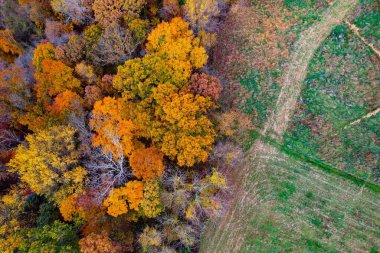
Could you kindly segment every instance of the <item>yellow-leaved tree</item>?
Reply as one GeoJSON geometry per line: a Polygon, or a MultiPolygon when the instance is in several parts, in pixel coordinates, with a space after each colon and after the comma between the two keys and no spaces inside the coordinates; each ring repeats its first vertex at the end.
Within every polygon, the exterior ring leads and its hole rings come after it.
{"type": "Polygon", "coordinates": [[[167,82],[179,87],[186,85],[190,77],[193,68],[202,68],[206,63],[208,58],[205,49],[200,46],[199,39],[195,37],[193,33],[189,28],[189,24],[180,18],[175,18],[168,22],[163,22],[156,27],[150,34],[146,45],[147,51],[147,55],[141,59],[139,58],[129,60],[123,65],[118,67],[118,73],[115,77],[113,83],[115,88],[122,91],[125,96],[130,99],[137,98],[144,98],[151,93],[151,88],[161,83],[167,82]]]}
{"type": "Polygon", "coordinates": [[[163,57],[167,59],[176,59],[180,61],[190,63],[192,68],[202,68],[206,63],[208,58],[205,49],[200,44],[199,38],[195,37],[192,30],[189,29],[189,24],[179,17],[175,17],[169,22],[162,22],[149,34],[146,46],[148,54],[158,53],[163,57]]]}
{"type": "Polygon", "coordinates": [[[147,217],[148,218],[153,218],[158,216],[163,210],[163,205],[161,204],[160,195],[160,190],[158,181],[154,180],[149,180],[151,181],[146,181],[144,184],[144,194],[143,199],[140,205],[143,216],[147,217]]]}
{"type": "MultiPolygon", "coordinates": [[[[125,101],[127,118],[131,120],[139,129],[137,138],[144,138],[152,141],[154,146],[170,158],[177,161],[180,166],[191,166],[198,162],[205,161],[211,148],[216,135],[211,122],[207,117],[207,113],[213,106],[211,99],[198,95],[191,94],[187,86],[193,69],[203,67],[207,61],[207,56],[204,48],[199,45],[199,40],[189,28],[189,24],[180,18],[174,18],[169,22],[163,22],[156,27],[148,37],[148,41],[146,45],[147,53],[144,57],[130,60],[123,65],[118,67],[118,72],[113,81],[113,87],[122,92],[125,101]]],[[[135,165],[137,160],[133,157],[131,165],[137,177],[141,177],[135,165]]]]}
{"type": "Polygon", "coordinates": [[[208,157],[208,152],[212,150],[212,146],[216,135],[212,122],[207,118],[206,113],[209,108],[213,106],[211,99],[202,96],[190,94],[178,94],[174,93],[168,100],[163,103],[160,118],[162,125],[165,130],[163,135],[159,136],[155,136],[154,140],[164,153],[172,159],[176,158],[179,166],[192,166],[196,163],[206,161],[208,157]]]}
{"type": "Polygon", "coordinates": [[[204,31],[206,28],[211,18],[216,17],[218,16],[220,11],[218,5],[218,1],[216,0],[187,0],[185,4],[185,10],[186,16],[190,23],[193,29],[197,31],[204,31]]]}
{"type": "Polygon", "coordinates": [[[56,126],[27,136],[26,139],[27,144],[19,146],[16,151],[15,156],[8,164],[11,172],[17,172],[23,182],[27,183],[31,190],[38,194],[43,195],[58,202],[69,195],[83,190],[83,186],[86,174],[86,170],[78,165],[78,152],[77,154],[74,138],[75,131],[72,127],[66,126],[56,126]]]}
{"type": "Polygon", "coordinates": [[[124,187],[116,188],[111,191],[108,198],[104,201],[103,205],[107,208],[107,213],[115,217],[126,213],[130,210],[138,211],[140,203],[142,202],[143,198],[144,183],[140,181],[128,181],[124,187]]]}
{"type": "Polygon", "coordinates": [[[53,45],[49,42],[45,42],[47,43],[42,43],[37,46],[33,53],[33,58],[32,62],[35,67],[37,71],[42,71],[42,67],[41,65],[43,60],[48,59],[56,60],[55,53],[55,49],[53,45]]]}

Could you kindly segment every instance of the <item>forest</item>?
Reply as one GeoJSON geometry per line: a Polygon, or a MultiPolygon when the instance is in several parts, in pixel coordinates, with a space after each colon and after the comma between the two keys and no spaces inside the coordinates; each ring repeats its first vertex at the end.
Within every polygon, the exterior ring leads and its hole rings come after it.
{"type": "Polygon", "coordinates": [[[238,120],[241,112],[224,110],[218,102],[222,89],[221,81],[213,73],[208,56],[215,46],[218,29],[231,3],[227,0],[190,0],[186,1],[162,0],[1,0],[0,5],[0,149],[1,153],[0,188],[1,192],[0,213],[0,252],[191,252],[198,248],[200,230],[205,219],[219,215],[223,208],[222,195],[229,191],[224,173],[237,157],[226,138],[241,130],[238,120]],[[217,144],[220,151],[213,152],[217,144]],[[229,151],[228,162],[225,156],[229,151]]]}

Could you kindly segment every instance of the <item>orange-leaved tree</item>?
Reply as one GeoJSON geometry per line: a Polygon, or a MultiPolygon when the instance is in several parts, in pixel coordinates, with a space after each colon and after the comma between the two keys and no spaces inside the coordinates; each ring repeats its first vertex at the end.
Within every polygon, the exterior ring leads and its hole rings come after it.
{"type": "Polygon", "coordinates": [[[13,31],[9,30],[0,30],[0,58],[8,62],[10,62],[16,58],[18,56],[22,54],[22,50],[20,46],[13,37],[13,31]]]}
{"type": "Polygon", "coordinates": [[[120,253],[124,252],[121,246],[117,242],[113,241],[109,238],[109,234],[105,231],[102,231],[100,234],[92,233],[83,238],[79,241],[79,244],[81,252],[86,253],[120,253]]]}
{"type": "Polygon", "coordinates": [[[47,58],[41,62],[41,72],[36,72],[35,77],[37,81],[35,88],[37,92],[37,98],[43,100],[48,96],[54,96],[66,90],[70,90],[75,91],[81,87],[81,83],[78,79],[73,76],[73,69],[72,69],[61,62],[47,58]]]}
{"type": "Polygon", "coordinates": [[[97,147],[101,146],[104,153],[111,154],[116,158],[123,156],[130,156],[135,147],[141,145],[136,139],[136,135],[135,133],[138,129],[136,125],[125,117],[125,113],[128,109],[126,107],[123,99],[117,99],[109,97],[106,97],[102,100],[98,101],[94,104],[94,108],[92,112],[92,118],[90,121],[90,127],[96,134],[93,135],[93,145],[97,147]]]}
{"type": "Polygon", "coordinates": [[[145,180],[156,179],[162,176],[165,168],[163,158],[163,153],[158,150],[154,147],[146,148],[137,149],[133,151],[129,161],[132,169],[133,173],[137,178],[145,180]]]}
{"type": "Polygon", "coordinates": [[[70,113],[74,113],[76,115],[81,116],[83,113],[83,106],[84,102],[82,98],[76,93],[68,90],[66,90],[56,96],[52,105],[48,107],[50,112],[54,117],[61,118],[65,117],[66,115],[70,113]]]}
{"type": "Polygon", "coordinates": [[[123,65],[118,67],[118,72],[113,81],[113,86],[122,93],[128,108],[127,113],[129,117],[139,128],[139,136],[152,141],[155,146],[171,159],[176,160],[180,166],[190,166],[207,159],[207,152],[210,151],[216,135],[211,122],[206,115],[213,106],[211,99],[191,94],[187,86],[193,69],[203,67],[207,60],[207,56],[204,48],[199,45],[199,39],[195,37],[188,24],[180,18],[175,18],[168,22],[163,22],[156,27],[148,37],[148,41],[146,45],[147,53],[144,57],[130,60],[123,65]]]}

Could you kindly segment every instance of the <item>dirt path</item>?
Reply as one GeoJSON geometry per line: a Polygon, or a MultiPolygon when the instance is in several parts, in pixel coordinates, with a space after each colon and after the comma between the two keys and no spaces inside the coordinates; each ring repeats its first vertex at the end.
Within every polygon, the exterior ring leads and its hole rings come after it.
{"type": "Polygon", "coordinates": [[[343,129],[347,129],[349,127],[354,126],[358,124],[362,121],[364,120],[375,116],[379,113],[380,113],[380,108],[377,108],[377,109],[369,113],[362,117],[357,120],[356,120],[343,128],[343,129]]]}
{"type": "Polygon", "coordinates": [[[308,64],[315,52],[330,33],[333,28],[344,20],[347,15],[349,14],[356,4],[358,0],[336,0],[334,4],[326,11],[321,21],[317,23],[302,33],[298,41],[294,47],[295,51],[292,56],[290,65],[283,79],[283,85],[276,104],[275,109],[264,129],[263,134],[275,134],[272,137],[282,138],[288,126],[293,115],[303,82],[306,77],[308,64]]]}
{"type": "MultiPolygon", "coordinates": [[[[241,250],[246,236],[251,235],[249,223],[252,209],[258,206],[257,203],[261,201],[258,195],[258,189],[257,184],[265,185],[265,173],[260,173],[260,171],[265,171],[267,166],[271,166],[267,161],[279,156],[278,150],[260,141],[256,141],[246,156],[235,176],[236,191],[234,193],[234,199],[230,206],[222,218],[215,224],[210,224],[205,232],[204,237],[208,240],[201,243],[201,252],[237,252],[241,250]]],[[[263,130],[263,134],[271,134],[273,138],[281,139],[287,128],[293,115],[303,82],[306,76],[308,64],[315,52],[330,33],[335,26],[342,22],[357,4],[358,0],[336,0],[325,13],[319,22],[303,32],[295,46],[295,50],[291,57],[291,61],[286,73],[283,78],[283,85],[274,110],[263,130]]]]}
{"type": "Polygon", "coordinates": [[[345,21],[345,22],[354,33],[356,35],[357,35],[362,42],[373,50],[378,57],[380,58],[380,50],[377,49],[373,44],[368,42],[365,38],[360,35],[360,32],[358,27],[357,27],[353,24],[348,21],[345,21]]]}

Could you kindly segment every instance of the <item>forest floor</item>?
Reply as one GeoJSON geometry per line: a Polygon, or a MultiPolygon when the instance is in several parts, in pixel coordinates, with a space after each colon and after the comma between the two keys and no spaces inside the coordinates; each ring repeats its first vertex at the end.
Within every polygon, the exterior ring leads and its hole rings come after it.
{"type": "MultiPolygon", "coordinates": [[[[380,244],[379,215],[376,211],[380,206],[377,194],[343,179],[325,172],[303,161],[299,161],[259,138],[258,138],[247,152],[244,160],[233,176],[234,189],[232,201],[221,219],[209,224],[203,236],[200,252],[253,252],[306,251],[362,251],[377,250],[380,244]],[[361,209],[360,205],[366,205],[366,209],[361,209]]],[[[267,121],[263,126],[260,135],[281,142],[296,109],[302,86],[307,75],[308,66],[315,53],[336,26],[342,23],[358,4],[358,0],[337,0],[331,2],[329,7],[324,11],[319,20],[300,33],[292,51],[285,72],[280,76],[281,88],[267,121]]],[[[241,6],[242,10],[232,10],[238,13],[247,11],[246,6],[241,6]]]]}

